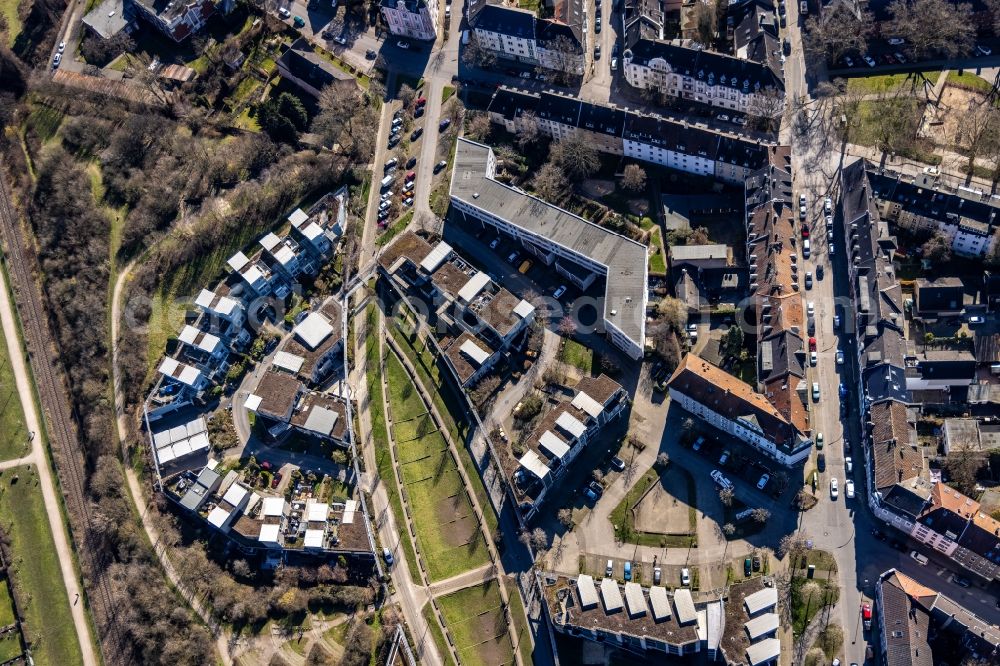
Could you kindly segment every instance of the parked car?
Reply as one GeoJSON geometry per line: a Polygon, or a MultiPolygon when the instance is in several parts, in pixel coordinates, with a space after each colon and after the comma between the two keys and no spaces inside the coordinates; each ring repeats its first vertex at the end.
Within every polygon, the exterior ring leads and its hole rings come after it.
{"type": "Polygon", "coordinates": [[[716,116],[718,120],[724,122],[728,122],[730,121],[730,117],[726,114],[720,114],[716,116]]]}
{"type": "Polygon", "coordinates": [[[414,201],[413,197],[409,197],[403,200],[403,205],[407,206],[408,207],[413,205],[414,201]]]}
{"type": "Polygon", "coordinates": [[[810,353],[810,365],[814,367],[818,364],[818,357],[817,352],[813,351],[811,352],[810,353]]]}
{"type": "Polygon", "coordinates": [[[926,565],[929,563],[929,559],[924,555],[920,553],[913,549],[910,553],[910,557],[917,562],[922,565],[926,565]]]}
{"type": "Polygon", "coordinates": [[[762,475],[757,483],[757,488],[762,491],[766,486],[770,478],[769,474],[766,473],[762,475]]]}
{"type": "Polygon", "coordinates": [[[727,463],[730,456],[730,451],[727,449],[722,452],[722,453],[718,461],[718,466],[723,466],[727,463]]]}
{"type": "Polygon", "coordinates": [[[553,292],[553,297],[557,299],[559,298],[566,292],[567,288],[566,286],[560,286],[553,292]]]}
{"type": "Polygon", "coordinates": [[[812,397],[815,403],[820,401],[820,386],[818,382],[813,382],[812,387],[812,397]]]}
{"type": "Polygon", "coordinates": [[[861,612],[863,624],[865,630],[871,630],[872,622],[872,608],[870,603],[866,602],[862,604],[861,612]]]}
{"type": "Polygon", "coordinates": [[[867,65],[871,68],[872,68],[876,66],[876,61],[870,56],[866,54],[862,56],[862,58],[867,65]]]}
{"type": "Polygon", "coordinates": [[[418,159],[414,156],[409,158],[409,159],[406,163],[406,168],[410,169],[410,168],[414,167],[418,159]]]}
{"type": "Polygon", "coordinates": [[[601,56],[601,48],[599,44],[595,46],[594,53],[594,60],[600,60],[601,56]]]}
{"type": "Polygon", "coordinates": [[[662,576],[662,571],[661,567],[654,567],[653,572],[653,585],[660,585],[662,576]]]}
{"type": "Polygon", "coordinates": [[[690,570],[687,568],[682,568],[681,573],[681,584],[686,587],[690,585],[690,570]]]}
{"type": "Polygon", "coordinates": [[[750,577],[752,574],[752,559],[748,557],[744,561],[744,573],[745,577],[750,577]]]}
{"type": "Polygon", "coordinates": [[[887,40],[888,44],[896,46],[901,45],[905,43],[905,39],[898,37],[891,37],[887,40]]]}
{"type": "Polygon", "coordinates": [[[809,258],[811,253],[811,245],[809,239],[805,239],[802,246],[803,254],[804,258],[809,258]]]}
{"type": "Polygon", "coordinates": [[[286,19],[290,17],[291,15],[290,11],[286,8],[283,7],[278,9],[278,12],[281,17],[286,19]]]}
{"type": "Polygon", "coordinates": [[[822,432],[818,432],[815,439],[816,448],[820,450],[823,449],[824,443],[824,438],[822,432]]]}
{"type": "Polygon", "coordinates": [[[830,495],[832,500],[837,500],[839,493],[839,489],[838,478],[834,477],[830,479],[830,495]]]}
{"type": "Polygon", "coordinates": [[[365,55],[366,59],[371,60],[373,60],[377,58],[377,52],[371,49],[367,49],[365,55]]]}
{"type": "Polygon", "coordinates": [[[422,134],[423,130],[422,128],[418,127],[411,134],[411,141],[415,141],[419,139],[422,134]]]}
{"type": "Polygon", "coordinates": [[[853,60],[849,56],[845,56],[843,59],[844,64],[848,68],[853,68],[854,64],[853,60]]]}
{"type": "Polygon", "coordinates": [[[400,40],[396,42],[396,46],[401,49],[406,50],[410,49],[410,44],[404,40],[400,40]]]}
{"type": "Polygon", "coordinates": [[[715,483],[721,488],[728,489],[733,489],[733,485],[731,481],[726,478],[719,470],[713,470],[710,472],[710,476],[715,483]]]}
{"type": "Polygon", "coordinates": [[[847,474],[851,474],[853,471],[853,461],[851,456],[845,456],[845,470],[847,474]]]}
{"type": "Polygon", "coordinates": [[[442,160],[436,164],[434,168],[434,173],[438,173],[447,166],[447,162],[446,160],[442,160]]]}
{"type": "Polygon", "coordinates": [[[624,470],[626,466],[624,461],[618,456],[613,456],[610,461],[611,467],[620,472],[624,470]]]}
{"type": "Polygon", "coordinates": [[[271,488],[274,489],[278,487],[281,481],[282,477],[281,472],[276,472],[272,480],[271,484],[271,488]]]}
{"type": "Polygon", "coordinates": [[[450,125],[451,123],[450,119],[443,119],[439,124],[439,131],[443,131],[447,129],[450,125]]]}
{"type": "Polygon", "coordinates": [[[61,53],[56,53],[53,59],[53,65],[52,63],[53,68],[58,68],[61,62],[61,57],[62,57],[61,53]]]}
{"type": "Polygon", "coordinates": [[[305,20],[297,15],[293,17],[293,25],[298,28],[301,28],[305,26],[305,20]]]}
{"type": "Polygon", "coordinates": [[[389,548],[385,547],[384,546],[382,554],[387,566],[392,567],[394,560],[393,556],[389,548]]]}
{"type": "Polygon", "coordinates": [[[752,565],[753,571],[761,571],[761,557],[755,554],[752,558],[752,565]]]}
{"type": "Polygon", "coordinates": [[[855,488],[853,480],[845,480],[845,497],[848,499],[853,499],[855,496],[855,488]]]}
{"type": "MultiPolygon", "coordinates": [[[[831,197],[827,196],[824,199],[824,213],[829,216],[832,210],[832,201],[831,197]]],[[[827,222],[829,225],[829,218],[827,218],[827,222]]]]}
{"type": "Polygon", "coordinates": [[[508,263],[512,264],[512,265],[516,264],[519,257],[519,253],[515,251],[510,254],[507,258],[508,263]]]}
{"type": "Polygon", "coordinates": [[[693,444],[692,449],[696,452],[700,450],[706,439],[702,436],[699,436],[693,444]]]}
{"type": "Polygon", "coordinates": [[[954,575],[952,579],[955,584],[963,588],[969,588],[971,585],[971,581],[967,578],[958,575],[954,575]]]}
{"type": "Polygon", "coordinates": [[[64,41],[61,41],[58,46],[58,52],[62,54],[65,50],[66,45],[64,41]]]}
{"type": "Polygon", "coordinates": [[[394,157],[386,161],[384,165],[384,171],[387,171],[391,169],[395,168],[399,161],[394,157]]]}
{"type": "Polygon", "coordinates": [[[631,581],[632,577],[632,566],[631,561],[626,561],[624,565],[624,580],[627,582],[631,581]]]}
{"type": "Polygon", "coordinates": [[[489,245],[490,249],[496,249],[499,244],[501,239],[498,237],[491,241],[489,245]]]}
{"type": "Polygon", "coordinates": [[[809,351],[813,352],[817,352],[817,341],[815,337],[810,337],[808,340],[809,351]]]}
{"type": "Polygon", "coordinates": [[[904,64],[907,62],[907,58],[905,58],[903,54],[899,52],[894,52],[894,56],[896,59],[900,64],[904,64]]]}
{"type": "Polygon", "coordinates": [[[588,488],[592,490],[599,498],[603,493],[604,487],[596,481],[592,481],[588,484],[588,488]]]}
{"type": "Polygon", "coordinates": [[[611,578],[613,574],[613,560],[608,558],[606,565],[605,577],[611,578]]]}

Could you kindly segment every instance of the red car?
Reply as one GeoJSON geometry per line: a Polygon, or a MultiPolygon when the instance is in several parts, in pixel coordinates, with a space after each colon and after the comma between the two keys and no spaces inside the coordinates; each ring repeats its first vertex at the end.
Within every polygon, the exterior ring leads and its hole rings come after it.
{"type": "Polygon", "coordinates": [[[280,472],[275,473],[275,474],[271,484],[271,489],[277,488],[281,480],[282,476],[280,472]]]}
{"type": "Polygon", "coordinates": [[[810,234],[809,228],[805,225],[802,225],[802,236],[805,240],[805,238],[809,238],[810,234]]]}
{"type": "Polygon", "coordinates": [[[817,351],[817,342],[815,337],[810,337],[809,340],[809,352],[813,352],[817,351]]]}
{"type": "Polygon", "coordinates": [[[415,105],[416,107],[420,107],[426,104],[426,98],[422,97],[419,98],[415,100],[415,105]]]}
{"type": "Polygon", "coordinates": [[[866,630],[870,630],[872,623],[872,611],[870,603],[862,603],[861,611],[864,628],[866,630]]]}

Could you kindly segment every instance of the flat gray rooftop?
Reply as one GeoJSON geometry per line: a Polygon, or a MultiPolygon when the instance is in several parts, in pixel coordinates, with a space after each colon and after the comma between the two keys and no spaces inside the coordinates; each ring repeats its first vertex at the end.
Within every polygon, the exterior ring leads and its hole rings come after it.
{"type": "Polygon", "coordinates": [[[605,321],[612,323],[641,348],[644,344],[645,309],[647,289],[647,247],[510,186],[494,180],[486,171],[491,149],[487,146],[459,138],[451,187],[452,197],[504,220],[532,234],[564,247],[572,253],[589,259],[606,267],[605,321]]]}

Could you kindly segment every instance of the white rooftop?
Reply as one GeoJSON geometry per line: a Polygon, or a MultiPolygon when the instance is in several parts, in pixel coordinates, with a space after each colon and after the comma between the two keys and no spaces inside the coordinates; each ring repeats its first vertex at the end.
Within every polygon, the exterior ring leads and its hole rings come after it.
{"type": "Polygon", "coordinates": [[[745,624],[745,628],[751,641],[754,641],[761,637],[774,632],[778,629],[779,623],[778,615],[774,613],[765,613],[749,621],[745,624]]]}
{"type": "Polygon", "coordinates": [[[598,598],[594,581],[592,576],[585,574],[581,574],[577,580],[577,589],[581,604],[584,610],[594,607],[598,602],[598,598]]]}
{"type": "Polygon", "coordinates": [[[208,515],[207,520],[210,524],[220,529],[229,517],[231,512],[225,509],[220,506],[216,506],[208,515]]]}
{"type": "Polygon", "coordinates": [[[339,413],[321,406],[313,406],[310,411],[305,422],[304,426],[307,430],[328,436],[331,434],[336,425],[339,418],[339,413]]]}
{"type": "Polygon", "coordinates": [[[249,490],[245,487],[238,483],[233,483],[223,496],[223,500],[235,507],[239,507],[240,503],[248,494],[249,490]]]}
{"type": "Polygon", "coordinates": [[[601,581],[601,596],[603,600],[606,612],[614,612],[623,609],[623,601],[620,589],[614,579],[604,577],[601,581]]]}
{"type": "Polygon", "coordinates": [[[214,353],[221,343],[220,339],[214,335],[203,331],[191,325],[185,325],[178,337],[181,342],[198,348],[208,353],[214,353]]]}
{"type": "Polygon", "coordinates": [[[647,609],[645,599],[640,584],[633,582],[625,582],[625,600],[629,616],[633,618],[645,615],[647,609]]]}
{"type": "Polygon", "coordinates": [[[307,504],[306,509],[306,522],[313,522],[326,521],[329,513],[329,504],[318,502],[312,502],[307,504]]]}
{"type": "Polygon", "coordinates": [[[688,588],[677,588],[674,593],[674,603],[676,611],[678,624],[684,625],[694,621],[698,618],[691,593],[688,588]]]}
{"type": "Polygon", "coordinates": [[[276,260],[283,266],[287,266],[295,260],[296,255],[293,249],[286,244],[284,244],[273,253],[276,260]]]}
{"type": "Polygon", "coordinates": [[[242,276],[245,281],[252,285],[256,285],[264,279],[264,275],[256,263],[249,267],[246,271],[242,273],[242,276]]]}
{"type": "Polygon", "coordinates": [[[278,351],[275,355],[273,361],[273,365],[281,369],[294,373],[298,373],[305,361],[303,357],[283,351],[278,351]]]}
{"type": "Polygon", "coordinates": [[[320,529],[306,529],[304,537],[303,546],[306,548],[314,548],[318,549],[323,548],[324,530],[320,529]]]}
{"type": "Polygon", "coordinates": [[[353,523],[358,504],[358,500],[346,500],[343,515],[341,520],[342,524],[349,524],[353,523]]]}
{"type": "Polygon", "coordinates": [[[284,497],[264,497],[262,503],[261,517],[279,517],[284,514],[285,501],[284,497]]]}
{"type": "Polygon", "coordinates": [[[444,241],[440,241],[422,261],[420,267],[427,273],[432,273],[438,268],[452,251],[452,247],[444,241]]]}
{"type": "Polygon", "coordinates": [[[540,437],[539,442],[540,446],[554,457],[561,460],[569,450],[569,445],[564,442],[556,435],[547,429],[540,437]]]}
{"type": "Polygon", "coordinates": [[[514,313],[523,319],[527,318],[529,316],[535,311],[535,307],[531,303],[526,300],[522,299],[514,309],[514,313]]]}
{"type": "Polygon", "coordinates": [[[303,321],[296,326],[294,330],[295,335],[310,349],[316,349],[328,337],[333,333],[333,327],[322,314],[315,312],[310,312],[303,321]]]}
{"type": "Polygon", "coordinates": [[[257,411],[262,401],[262,397],[254,394],[250,394],[247,398],[244,404],[245,408],[250,411],[255,412],[257,411]]]}
{"type": "Polygon", "coordinates": [[[528,449],[520,459],[519,464],[539,479],[542,480],[549,474],[550,469],[540,457],[533,451],[528,449]]]}
{"type": "Polygon", "coordinates": [[[555,425],[570,433],[574,437],[578,439],[582,437],[586,431],[587,427],[570,413],[564,411],[557,419],[555,425]]]}
{"type": "Polygon", "coordinates": [[[781,650],[780,644],[780,640],[776,638],[769,638],[749,646],[746,650],[747,659],[751,666],[757,666],[768,663],[778,658],[781,650]]]}
{"type": "Polygon", "coordinates": [[[231,257],[227,262],[231,269],[240,273],[250,262],[249,258],[241,251],[231,257]]]}
{"type": "Polygon", "coordinates": [[[266,250],[270,252],[281,242],[281,239],[271,231],[259,240],[260,245],[266,250]]]}
{"type": "Polygon", "coordinates": [[[312,222],[299,229],[302,235],[311,241],[313,241],[323,235],[323,230],[316,222],[312,222]]]}
{"type": "Polygon", "coordinates": [[[159,368],[159,372],[189,386],[195,386],[201,376],[201,372],[196,368],[182,363],[175,359],[167,357],[163,360],[159,368]]]}
{"type": "Polygon", "coordinates": [[[280,529],[278,524],[265,524],[261,526],[258,540],[262,542],[274,543],[278,543],[280,529]]]}
{"type": "Polygon", "coordinates": [[[478,272],[458,291],[458,299],[468,304],[490,283],[490,279],[487,273],[483,272],[478,272]]]}
{"type": "Polygon", "coordinates": [[[597,419],[603,411],[603,406],[584,392],[580,391],[574,398],[571,404],[575,407],[586,413],[593,418],[597,419]]]}
{"type": "Polygon", "coordinates": [[[649,600],[654,620],[660,621],[671,618],[671,610],[669,600],[666,589],[661,586],[653,586],[649,588],[649,600]]]}
{"type": "Polygon", "coordinates": [[[489,354],[471,340],[467,339],[460,345],[460,351],[479,366],[482,366],[489,358],[489,354]]]}
{"type": "Polygon", "coordinates": [[[196,305],[202,308],[219,314],[228,316],[238,307],[238,303],[234,300],[225,296],[218,296],[213,292],[203,288],[195,301],[196,305]]]}
{"type": "Polygon", "coordinates": [[[308,220],[308,216],[305,212],[298,208],[290,214],[287,219],[293,227],[298,228],[305,222],[308,220]]]}
{"type": "Polygon", "coordinates": [[[777,589],[774,587],[769,587],[761,590],[748,596],[743,600],[748,614],[752,616],[762,611],[775,607],[778,599],[777,589]]]}

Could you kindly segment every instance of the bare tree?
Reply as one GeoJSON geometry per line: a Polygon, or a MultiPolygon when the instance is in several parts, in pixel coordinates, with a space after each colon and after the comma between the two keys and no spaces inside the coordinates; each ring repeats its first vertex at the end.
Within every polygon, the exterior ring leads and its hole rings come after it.
{"type": "Polygon", "coordinates": [[[572,510],[568,508],[562,508],[557,512],[557,517],[559,521],[563,526],[568,528],[573,525],[573,519],[572,510]]]}
{"type": "Polygon", "coordinates": [[[780,120],[784,109],[784,95],[775,88],[769,86],[757,92],[750,98],[747,108],[747,115],[753,127],[761,131],[770,132],[776,132],[780,124],[780,120]]]}
{"type": "Polygon", "coordinates": [[[664,468],[669,464],[669,455],[665,452],[659,452],[656,458],[656,463],[657,467],[664,468]]]}
{"type": "Polygon", "coordinates": [[[604,475],[602,471],[598,469],[594,469],[592,473],[593,480],[600,484],[603,483],[604,475]]]}
{"type": "Polygon", "coordinates": [[[576,333],[577,327],[576,322],[571,315],[565,315],[560,321],[558,327],[558,332],[565,337],[571,337],[576,333]]]}
{"type": "Polygon", "coordinates": [[[487,115],[481,112],[477,112],[469,119],[466,128],[466,134],[477,141],[484,141],[488,139],[492,129],[492,125],[487,115]]]}
{"type": "Polygon", "coordinates": [[[724,535],[728,538],[732,537],[735,534],[736,530],[735,526],[731,523],[726,522],[722,527],[722,531],[724,535]]]}
{"type": "Polygon", "coordinates": [[[540,129],[537,115],[532,111],[524,111],[519,117],[516,122],[517,134],[517,144],[522,150],[526,147],[533,144],[539,139],[540,133],[540,129]]]}
{"type": "Polygon", "coordinates": [[[546,43],[540,57],[542,65],[535,70],[544,76],[546,81],[555,85],[566,86],[577,76],[582,75],[583,59],[583,51],[579,44],[560,34],[556,39],[546,43]]]}
{"type": "Polygon", "coordinates": [[[494,51],[482,45],[479,41],[474,31],[470,31],[470,36],[469,43],[463,46],[462,57],[466,64],[486,70],[493,69],[497,63],[497,56],[494,51]]]}
{"type": "Polygon", "coordinates": [[[998,126],[1000,126],[1000,112],[991,99],[981,100],[971,99],[967,110],[962,116],[962,121],[959,125],[958,140],[968,151],[968,172],[970,176],[974,171],[975,161],[981,150],[989,151],[989,142],[998,136],[998,126]]]}
{"type": "Polygon", "coordinates": [[[948,454],[945,460],[945,467],[951,480],[951,484],[964,494],[975,497],[978,473],[985,461],[969,449],[960,449],[948,454]]]}
{"type": "Polygon", "coordinates": [[[952,256],[951,246],[947,238],[940,233],[936,233],[921,246],[922,257],[936,264],[944,263],[950,260],[952,256]]]}
{"type": "Polygon", "coordinates": [[[634,192],[638,192],[644,189],[646,185],[647,175],[644,169],[636,163],[626,165],[623,173],[622,182],[622,186],[626,189],[634,192]]]}
{"type": "Polygon", "coordinates": [[[410,107],[416,97],[416,92],[410,85],[403,83],[400,88],[397,97],[401,101],[404,108],[410,107]]]}
{"type": "Polygon", "coordinates": [[[667,296],[662,298],[657,307],[657,313],[660,319],[674,330],[679,332],[684,330],[688,320],[688,316],[687,309],[683,302],[678,299],[667,296]]]}
{"type": "Polygon", "coordinates": [[[935,57],[950,59],[968,55],[975,44],[976,30],[972,6],[968,3],[954,3],[947,0],[895,0],[887,7],[891,18],[883,28],[881,33],[905,39],[904,51],[914,59],[919,60],[935,57]]]}
{"type": "Polygon", "coordinates": [[[714,4],[700,0],[694,3],[693,14],[693,19],[698,37],[698,41],[705,46],[709,46],[714,42],[715,38],[718,21],[714,4]]]}
{"type": "Polygon", "coordinates": [[[718,493],[720,501],[724,506],[729,507],[732,505],[734,498],[734,492],[732,488],[727,486],[720,489],[718,493]]]}
{"type": "Polygon", "coordinates": [[[783,558],[787,555],[794,557],[798,557],[806,550],[808,537],[802,533],[785,534],[779,542],[777,554],[779,558],[783,558]]]}
{"type": "Polygon", "coordinates": [[[550,162],[557,164],[570,179],[577,180],[588,178],[600,168],[600,158],[598,152],[591,142],[586,139],[582,131],[577,131],[553,144],[550,149],[550,162]]]}
{"type": "Polygon", "coordinates": [[[757,507],[752,512],[752,516],[753,520],[759,523],[763,524],[767,522],[771,515],[769,510],[762,507],[757,507]]]}
{"type": "Polygon", "coordinates": [[[558,203],[568,195],[570,188],[570,183],[562,169],[552,162],[547,162],[538,170],[532,182],[535,191],[541,198],[554,203],[558,203]]]}
{"type": "Polygon", "coordinates": [[[812,57],[825,59],[831,62],[837,62],[845,55],[851,52],[867,52],[867,43],[870,26],[874,25],[870,12],[864,11],[860,19],[845,6],[839,4],[829,9],[824,9],[821,15],[815,15],[807,20],[804,45],[807,53],[812,57]]]}

